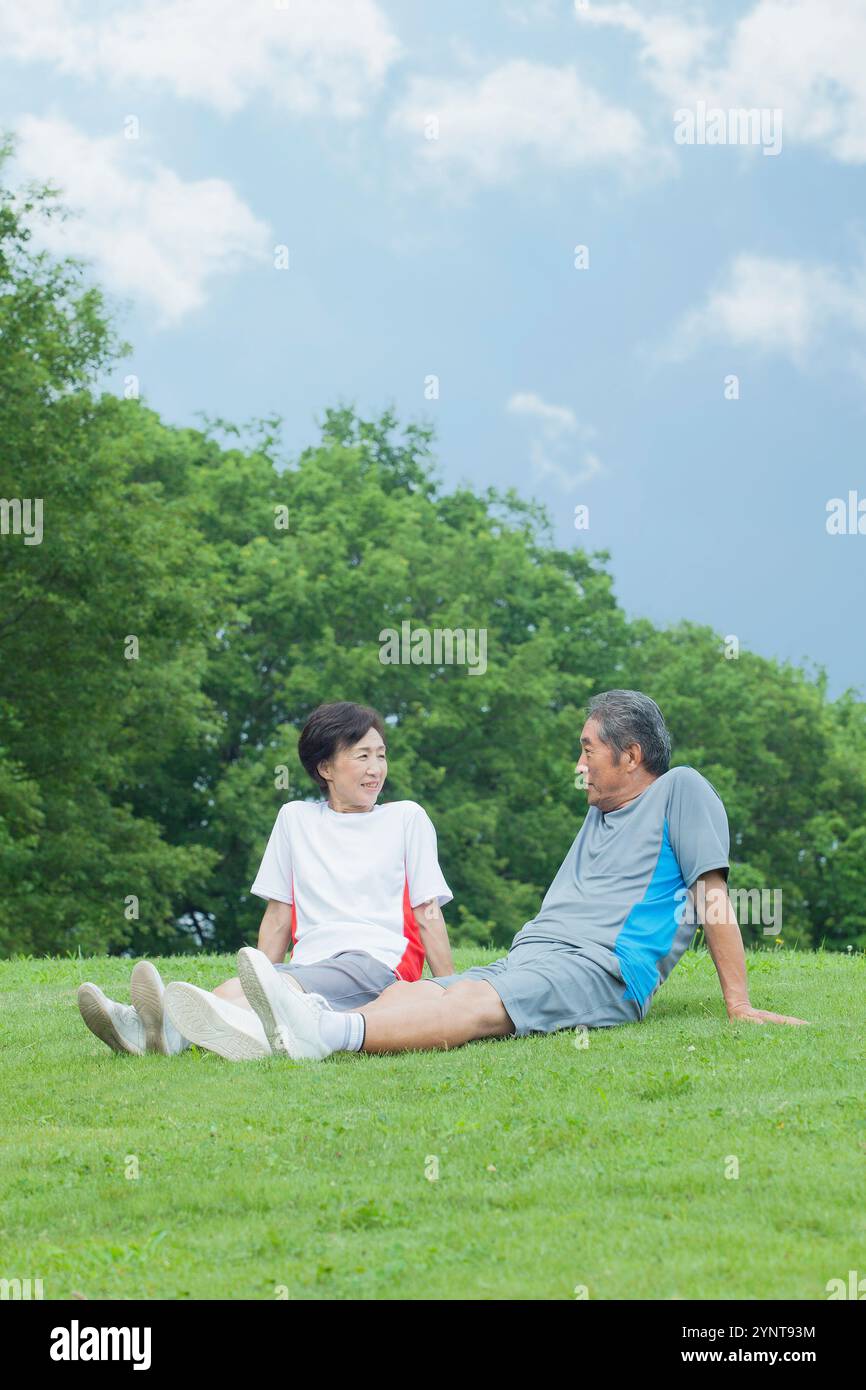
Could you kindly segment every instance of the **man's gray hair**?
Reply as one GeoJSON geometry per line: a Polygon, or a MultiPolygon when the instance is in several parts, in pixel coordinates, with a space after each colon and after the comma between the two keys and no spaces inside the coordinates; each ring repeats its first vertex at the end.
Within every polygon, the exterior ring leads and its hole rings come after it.
{"type": "Polygon", "coordinates": [[[671,749],[670,737],[659,707],[652,699],[639,691],[629,690],[610,690],[593,697],[587,708],[587,717],[598,721],[600,740],[614,750],[614,760],[617,764],[622,753],[631,743],[638,743],[641,747],[644,765],[648,771],[658,775],[665,773],[669,768],[671,749]]]}

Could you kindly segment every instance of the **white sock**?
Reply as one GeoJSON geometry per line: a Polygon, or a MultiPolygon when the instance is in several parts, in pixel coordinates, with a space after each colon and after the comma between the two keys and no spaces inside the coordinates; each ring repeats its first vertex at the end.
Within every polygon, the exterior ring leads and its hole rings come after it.
{"type": "Polygon", "coordinates": [[[319,1018],[319,1027],[321,1040],[333,1051],[361,1051],[365,1037],[365,1018],[363,1014],[355,1012],[322,1011],[319,1018]]]}

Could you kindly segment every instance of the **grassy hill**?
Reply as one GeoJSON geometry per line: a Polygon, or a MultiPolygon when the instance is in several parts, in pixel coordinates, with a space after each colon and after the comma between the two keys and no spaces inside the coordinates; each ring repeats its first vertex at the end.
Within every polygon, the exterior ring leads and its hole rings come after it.
{"type": "MultiPolygon", "coordinates": [[[[42,1278],[46,1298],[196,1298],[573,1299],[583,1286],[591,1299],[824,1299],[828,1280],[866,1269],[866,1102],[864,1094],[866,956],[775,951],[750,955],[752,1003],[812,1020],[809,1029],[727,1023],[712,963],[703,950],[685,955],[643,1024],[590,1033],[585,1047],[574,1034],[481,1043],[448,1053],[377,1057],[339,1055],[318,1066],[276,1060],[237,1065],[195,1050],[175,1059],[116,1057],[86,1031],[76,1010],[75,988],[89,978],[126,1002],[131,960],[29,960],[0,963],[2,1101],[0,1277],[42,1278]]],[[[184,977],[209,988],[234,972],[231,956],[156,961],[166,980],[184,977]]],[[[459,968],[480,960],[478,951],[456,952],[459,968]]]]}

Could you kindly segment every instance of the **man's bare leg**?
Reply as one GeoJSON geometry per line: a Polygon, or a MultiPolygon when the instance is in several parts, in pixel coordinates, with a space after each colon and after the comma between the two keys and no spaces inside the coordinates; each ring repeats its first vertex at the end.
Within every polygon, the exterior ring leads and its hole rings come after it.
{"type": "Polygon", "coordinates": [[[378,999],[358,1010],[365,1017],[366,1029],[363,1052],[381,1053],[420,1049],[447,1049],[484,1038],[508,1036],[514,1032],[514,1025],[493,986],[485,981],[475,980],[461,981],[446,990],[428,979],[411,983],[399,982],[385,990],[378,999]]]}

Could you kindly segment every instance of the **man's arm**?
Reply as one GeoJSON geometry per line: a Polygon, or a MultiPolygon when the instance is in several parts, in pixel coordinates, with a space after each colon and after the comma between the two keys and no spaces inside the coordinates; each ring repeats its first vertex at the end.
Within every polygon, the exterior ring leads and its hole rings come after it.
{"type": "Polygon", "coordinates": [[[259,927],[258,948],[275,964],[283,963],[291,941],[292,904],[270,899],[259,927]]]}
{"type": "Polygon", "coordinates": [[[445,922],[437,898],[418,905],[413,909],[427,960],[433,976],[454,974],[454,965],[445,922]]]}
{"type": "Polygon", "coordinates": [[[728,896],[725,876],[719,869],[701,875],[689,891],[691,899],[696,902],[699,920],[703,926],[708,948],[717,971],[729,1019],[741,1019],[760,1024],[767,1022],[798,1025],[808,1021],[755,1009],[749,1003],[746,963],[741,933],[733,907],[728,896]]]}

